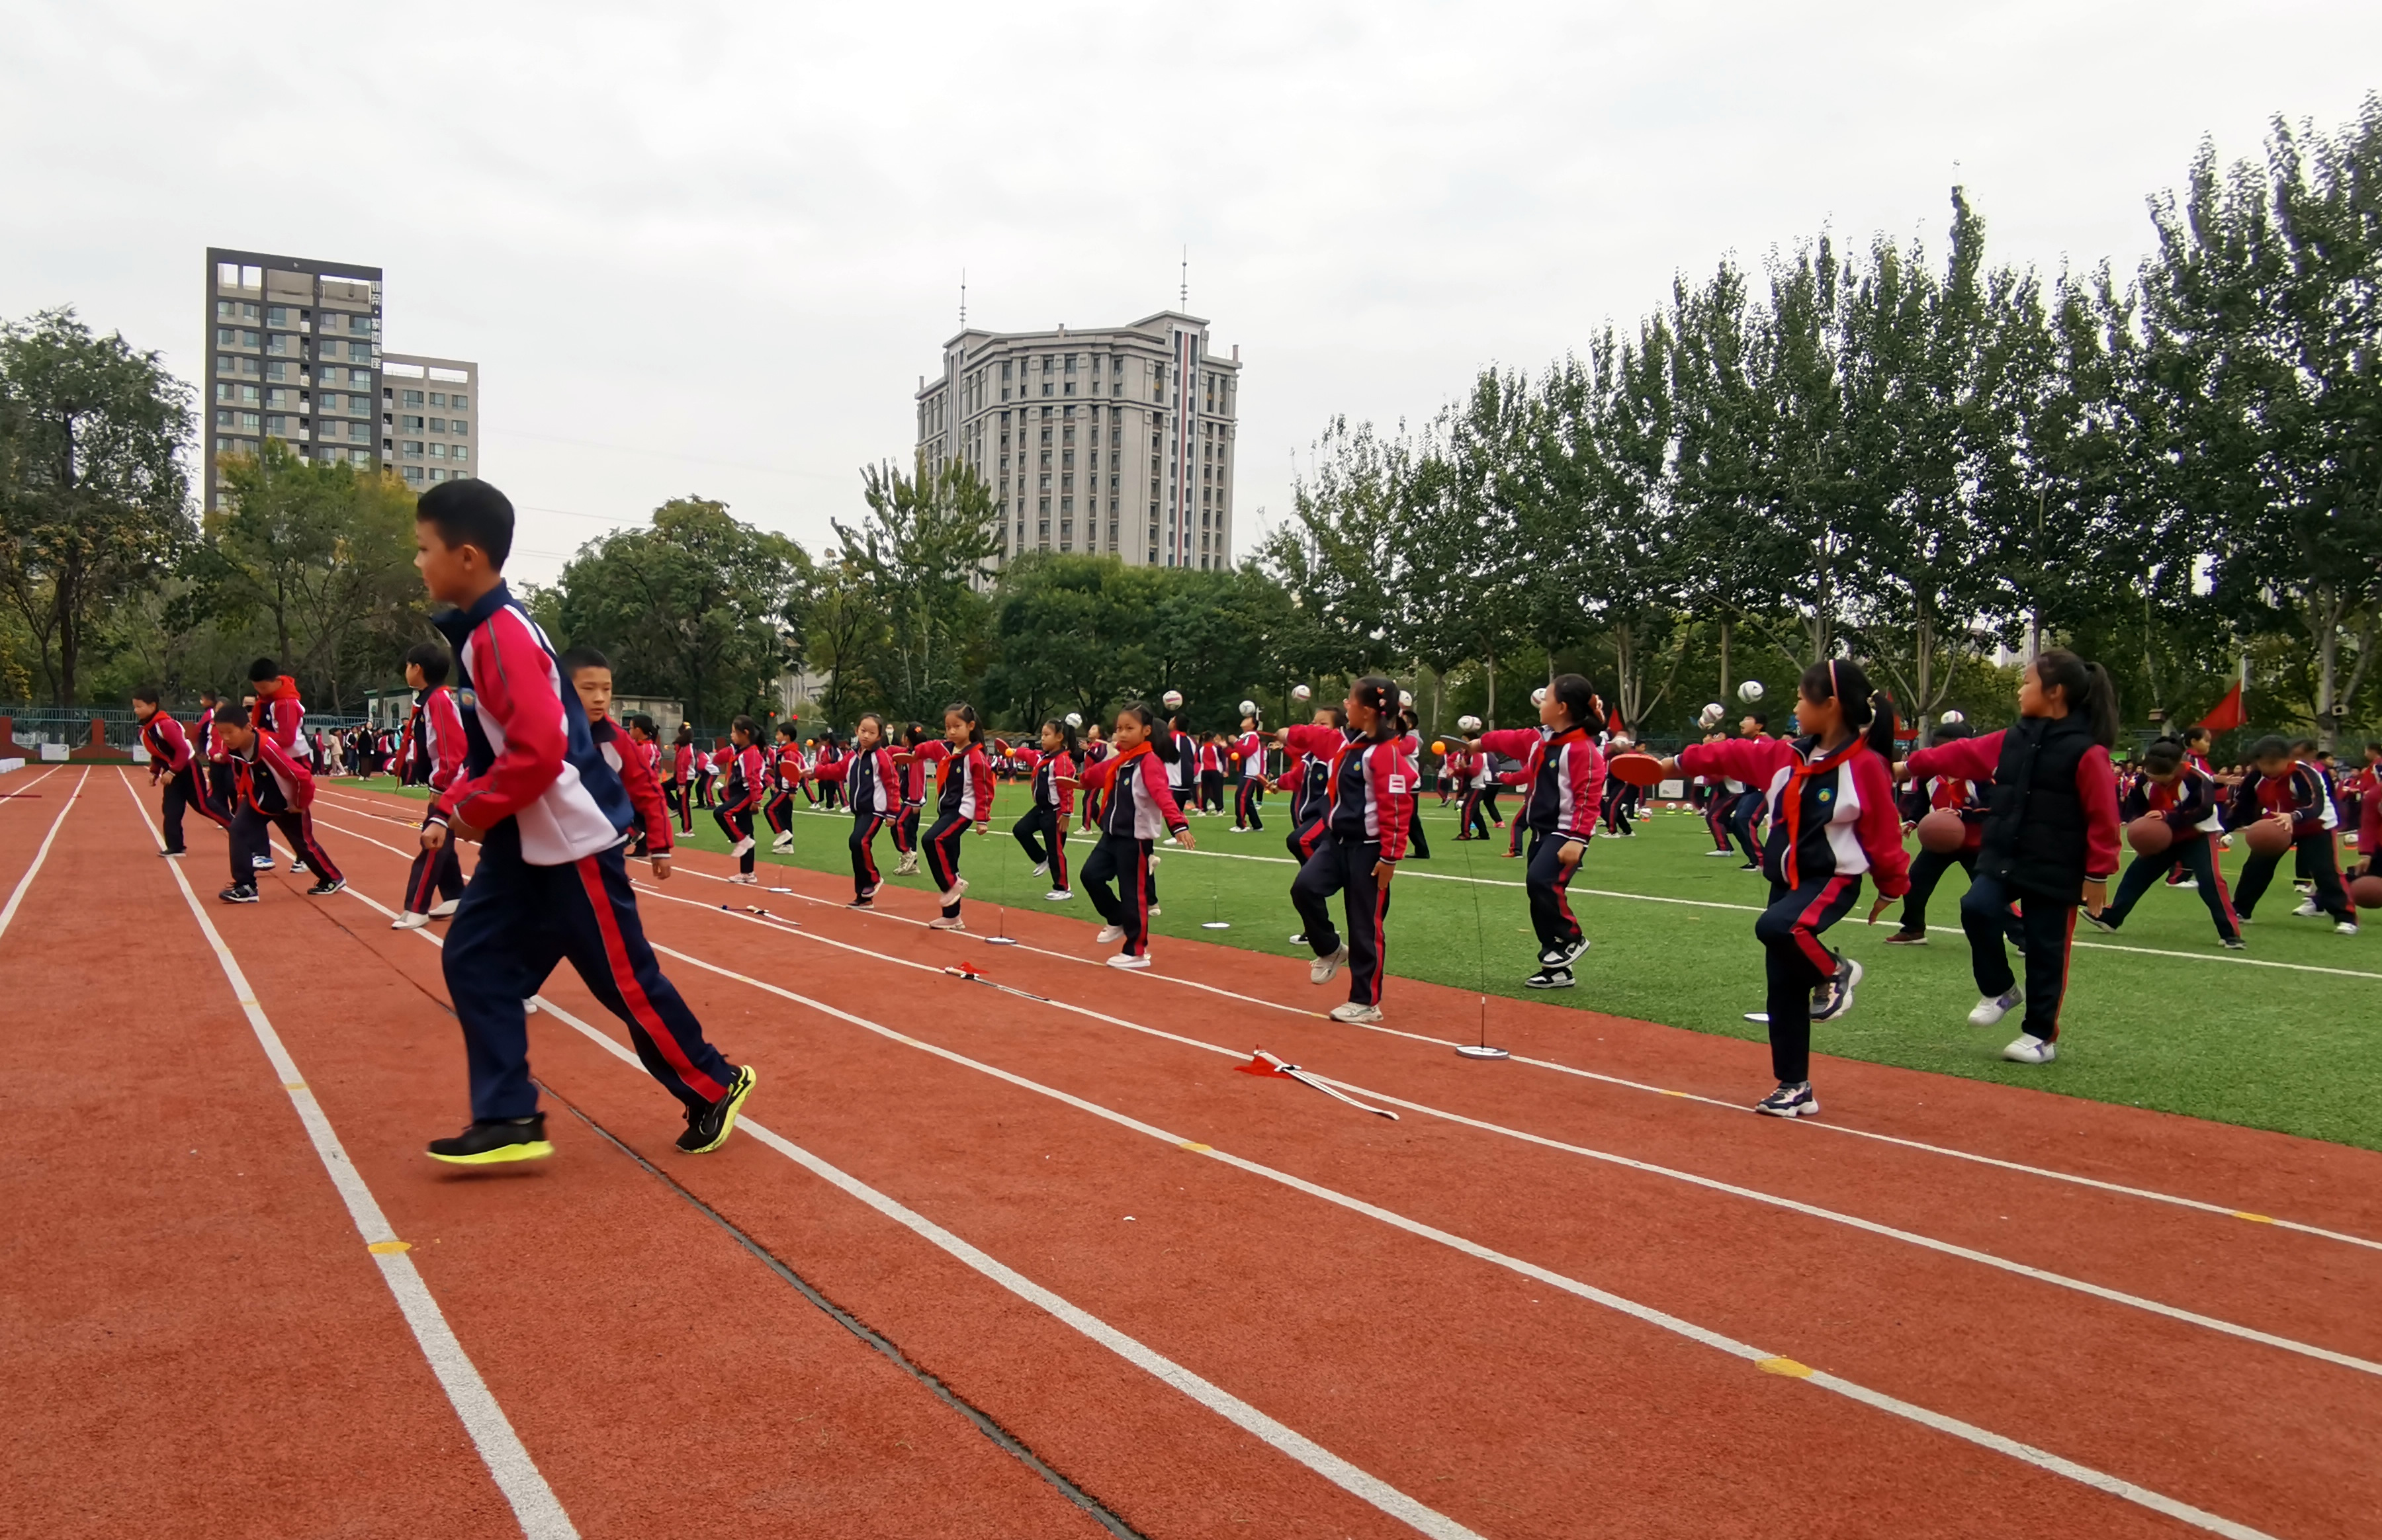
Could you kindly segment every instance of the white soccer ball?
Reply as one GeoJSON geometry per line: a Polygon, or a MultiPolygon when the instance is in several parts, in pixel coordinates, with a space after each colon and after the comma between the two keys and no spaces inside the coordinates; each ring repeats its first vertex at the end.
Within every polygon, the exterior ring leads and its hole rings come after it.
{"type": "Polygon", "coordinates": [[[1942,724],[1948,725],[1958,724],[1965,721],[1964,714],[1957,710],[1947,710],[1941,715],[1939,720],[1942,724]]]}
{"type": "Polygon", "coordinates": [[[1482,727],[1482,719],[1476,715],[1466,715],[1458,718],[1458,728],[1467,734],[1479,732],[1482,727]]]}
{"type": "Polygon", "coordinates": [[[1259,705],[1252,700],[1244,700],[1239,704],[1239,713],[1244,716],[1256,716],[1259,713],[1259,705]]]}
{"type": "Polygon", "coordinates": [[[1064,718],[1066,725],[1072,728],[1080,729],[1084,724],[1084,718],[1080,713],[1070,712],[1064,718]]]}
{"type": "Polygon", "coordinates": [[[1310,687],[1303,683],[1292,687],[1291,697],[1294,701],[1303,703],[1308,701],[1313,694],[1310,687]]]}
{"type": "Polygon", "coordinates": [[[1171,712],[1178,709],[1184,704],[1184,696],[1180,691],[1171,690],[1164,692],[1161,698],[1163,705],[1171,712]]]}
{"type": "Polygon", "coordinates": [[[1402,709],[1411,708],[1414,703],[1412,693],[1409,691],[1400,691],[1400,705],[1402,709]]]}
{"type": "Polygon", "coordinates": [[[1720,703],[1708,703],[1700,712],[1698,717],[1699,725],[1707,730],[1717,728],[1725,719],[1725,707],[1720,703]]]}
{"type": "Polygon", "coordinates": [[[1533,691],[1530,698],[1533,706],[1539,706],[1543,704],[1547,696],[1547,691],[1545,687],[1539,687],[1533,691]]]}
{"type": "Polygon", "coordinates": [[[1760,703],[1763,699],[1765,692],[1764,687],[1759,679],[1747,679],[1740,684],[1737,691],[1738,700],[1749,705],[1760,703]]]}

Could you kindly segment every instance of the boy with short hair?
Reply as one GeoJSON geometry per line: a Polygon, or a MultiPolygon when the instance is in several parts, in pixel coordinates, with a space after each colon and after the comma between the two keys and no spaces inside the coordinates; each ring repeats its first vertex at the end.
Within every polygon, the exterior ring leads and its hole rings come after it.
{"type": "Polygon", "coordinates": [[[624,738],[610,711],[614,685],[608,659],[595,648],[574,647],[562,654],[559,665],[571,682],[588,719],[590,734],[608,764],[620,775],[636,816],[627,854],[630,858],[649,860],[657,881],[668,880],[673,846],[669,826],[669,811],[655,776],[651,718],[642,715],[631,718],[629,734],[624,738]],[[642,723],[645,737],[636,736],[642,723]]]}
{"type": "MultiPolygon", "coordinates": [[[[426,642],[409,650],[404,660],[406,681],[416,693],[415,703],[401,735],[399,772],[401,784],[427,784],[436,797],[452,784],[463,768],[465,744],[460,715],[452,691],[444,685],[451,668],[445,648],[426,642]]],[[[404,908],[390,927],[400,930],[423,928],[431,919],[453,916],[464,888],[460,862],[451,843],[416,852],[409,877],[404,908]]]]}
{"type": "Polygon", "coordinates": [[[303,730],[304,708],[295,678],[282,672],[279,664],[272,658],[261,656],[252,661],[248,674],[255,700],[251,709],[252,724],[272,736],[291,760],[312,760],[312,745],[303,730]]]}
{"type": "Polygon", "coordinates": [[[444,976],[467,1044],[473,1120],[459,1136],[432,1142],[428,1155],[446,1163],[484,1164],[540,1158],[552,1154],[528,1065],[524,1002],[566,957],[593,994],[627,1025],[643,1064],[682,1103],[688,1126],[677,1142],[681,1152],[704,1154],[724,1143],[756,1078],[752,1067],[729,1065],[662,971],[643,934],[621,847],[634,813],[620,775],[596,744],[579,692],[566,681],[549,642],[510,592],[501,573],[513,537],[513,506],[488,482],[462,479],[434,484],[416,504],[417,564],[432,599],[452,607],[433,620],[454,646],[461,687],[473,693],[462,715],[468,750],[464,774],[437,798],[421,841],[434,850],[453,837],[480,840],[482,854],[442,951],[444,976]]]}
{"type": "Polygon", "coordinates": [[[314,837],[310,810],[315,788],[311,771],[284,749],[276,738],[258,728],[250,715],[227,704],[217,708],[216,733],[229,753],[235,784],[235,810],[230,827],[230,884],[218,897],[227,903],[252,903],[259,900],[252,872],[270,868],[269,832],[277,826],[295,853],[319,879],[307,891],[310,896],[329,896],[344,888],[344,878],[314,837]]]}
{"type": "Polygon", "coordinates": [[[132,708],[139,721],[141,740],[150,756],[151,784],[165,782],[161,819],[165,844],[161,856],[178,857],[186,853],[183,833],[184,808],[194,807],[202,815],[228,828],[228,819],[217,813],[205,793],[200,776],[202,767],[193,744],[178,722],[161,706],[161,691],[156,685],[144,685],[132,691],[132,708]]]}
{"type": "MultiPolygon", "coordinates": [[[[2310,870],[2314,892],[2310,903],[2301,911],[2331,917],[2339,935],[2357,935],[2356,911],[2340,878],[2333,839],[2339,815],[2319,771],[2296,755],[2290,743],[2272,735],[2253,745],[2251,755],[2253,771],[2236,789],[2226,822],[2236,830],[2266,819],[2284,823],[2290,832],[2291,847],[2310,870]]],[[[2234,900],[2234,912],[2246,923],[2274,877],[2281,855],[2253,852],[2243,865],[2234,900]]]]}

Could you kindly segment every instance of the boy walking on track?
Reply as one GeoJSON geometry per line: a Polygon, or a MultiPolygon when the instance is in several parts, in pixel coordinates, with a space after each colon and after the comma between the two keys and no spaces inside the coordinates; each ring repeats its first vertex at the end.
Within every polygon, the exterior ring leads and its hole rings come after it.
{"type": "Polygon", "coordinates": [[[228,829],[229,819],[215,810],[201,777],[207,771],[179,723],[160,706],[161,692],[156,686],[145,686],[132,691],[133,711],[140,721],[141,740],[150,755],[152,784],[164,780],[162,821],[166,848],[160,854],[169,857],[184,855],[183,815],[186,807],[193,808],[203,816],[228,829]]]}
{"type": "Polygon", "coordinates": [[[430,1143],[431,1157],[458,1165],[539,1159],[551,1154],[528,1064],[524,1003],[566,957],[593,994],[627,1025],[642,1062],[683,1105],[687,1125],[677,1147],[693,1155],[715,1150],[727,1140],[756,1073],[725,1060],[658,965],[643,934],[622,849],[634,814],[621,778],[597,749],[577,692],[564,678],[547,639],[510,593],[501,573],[515,526],[512,505],[490,483],[465,479],[436,484],[417,504],[417,564],[432,599],[453,607],[434,620],[454,647],[461,689],[472,692],[462,715],[467,752],[463,774],[437,798],[421,840],[432,851],[456,837],[479,840],[483,849],[443,950],[444,977],[465,1034],[473,1120],[460,1135],[430,1143]]]}
{"type": "MultiPolygon", "coordinates": [[[[445,687],[450,666],[444,649],[434,643],[421,643],[407,653],[404,667],[409,685],[416,691],[416,703],[400,739],[400,773],[410,784],[427,784],[435,794],[446,790],[461,772],[465,748],[460,713],[452,691],[445,687]]],[[[391,929],[422,928],[431,919],[453,915],[464,886],[456,851],[450,843],[417,853],[409,876],[404,908],[391,929]]]]}

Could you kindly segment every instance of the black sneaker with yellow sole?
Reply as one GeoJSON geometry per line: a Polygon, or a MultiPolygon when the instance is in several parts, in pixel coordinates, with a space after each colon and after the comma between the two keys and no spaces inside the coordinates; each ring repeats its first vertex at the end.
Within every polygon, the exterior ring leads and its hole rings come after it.
{"type": "Polygon", "coordinates": [[[703,1109],[689,1112],[688,1127],[676,1142],[679,1151],[689,1154],[709,1153],[724,1143],[731,1132],[740,1108],[758,1081],[756,1073],[750,1065],[738,1067],[731,1083],[720,1100],[703,1109]]]}
{"type": "Polygon", "coordinates": [[[484,1165],[539,1159],[550,1156],[554,1146],[546,1139],[544,1114],[536,1114],[517,1119],[475,1119],[460,1136],[432,1141],[426,1151],[433,1159],[451,1164],[484,1165]]]}

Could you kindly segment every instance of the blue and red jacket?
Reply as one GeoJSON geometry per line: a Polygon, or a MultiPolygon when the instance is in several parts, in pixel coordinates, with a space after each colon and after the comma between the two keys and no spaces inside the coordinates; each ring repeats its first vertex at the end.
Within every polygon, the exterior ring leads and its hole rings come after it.
{"type": "MultiPolygon", "coordinates": [[[[1836,877],[1873,876],[1881,897],[1897,898],[1908,891],[1908,864],[1889,766],[1859,737],[1825,756],[1819,753],[1817,739],[1763,739],[1687,745],[1677,758],[1683,774],[1723,776],[1763,792],[1770,825],[1763,848],[1763,872],[1772,881],[1791,889],[1836,877]]],[[[1971,739],[1946,748],[1965,748],[1971,739]]]]}
{"type": "Polygon", "coordinates": [[[1543,727],[1491,730],[1480,735],[1484,761],[1498,754],[1522,762],[1515,783],[1531,788],[1523,815],[1527,826],[1537,833],[1567,840],[1587,840],[1592,836],[1604,788],[1606,768],[1603,754],[1584,727],[1571,727],[1558,734],[1543,727]]]}
{"type": "Polygon", "coordinates": [[[645,849],[648,856],[669,854],[672,848],[669,813],[654,773],[657,744],[637,742],[608,716],[590,722],[590,734],[604,760],[619,776],[645,836],[645,849]]]}
{"type": "Polygon", "coordinates": [[[1147,741],[1119,754],[1111,754],[1082,768],[1081,784],[1087,792],[1112,788],[1099,815],[1102,833],[1130,838],[1154,839],[1187,830],[1187,822],[1174,796],[1166,767],[1147,741]]]}
{"type": "Polygon", "coordinates": [[[844,783],[850,810],[855,817],[891,816],[902,807],[905,771],[891,747],[881,744],[855,752],[835,764],[822,767],[817,774],[819,781],[844,783]]]}
{"type": "Polygon", "coordinates": [[[739,750],[731,745],[725,772],[726,781],[720,812],[732,814],[755,810],[760,803],[766,785],[765,755],[758,744],[749,744],[739,750]]]}
{"type": "Polygon", "coordinates": [[[913,769],[922,776],[924,764],[939,763],[939,817],[955,817],[979,825],[989,821],[994,786],[989,759],[982,744],[969,744],[963,752],[955,752],[947,739],[936,739],[914,751],[913,769]]]}
{"type": "Polygon", "coordinates": [[[287,811],[303,812],[311,806],[315,789],[312,771],[268,735],[258,732],[249,755],[233,754],[230,762],[235,769],[235,799],[265,816],[287,811]],[[267,773],[260,783],[259,769],[267,773]]]}
{"type": "Polygon", "coordinates": [[[1404,737],[1377,739],[1349,738],[1336,729],[1308,729],[1340,739],[1329,761],[1323,817],[1327,830],[1341,843],[1379,843],[1379,860],[1394,864],[1405,853],[1419,775],[1404,737]]]}
{"type": "Polygon", "coordinates": [[[178,775],[190,767],[193,752],[188,737],[178,721],[161,709],[141,726],[141,737],[151,757],[153,780],[162,774],[178,775]]]}
{"type": "Polygon", "coordinates": [[[2254,770],[2236,788],[2226,821],[2229,827],[2241,828],[2262,818],[2289,813],[2294,839],[2339,826],[2339,815],[2321,772],[2305,761],[2297,761],[2283,776],[2268,776],[2254,770]]]}
{"type": "Polygon", "coordinates": [[[561,675],[551,643],[501,581],[468,610],[448,610],[433,620],[453,646],[463,689],[471,695],[461,713],[467,749],[463,774],[435,801],[431,818],[443,823],[456,818],[486,833],[510,819],[515,822],[522,860],[534,866],[566,865],[620,844],[634,815],[620,776],[596,746],[578,693],[561,675]]]}
{"type": "Polygon", "coordinates": [[[461,772],[466,753],[466,742],[459,709],[453,691],[441,685],[422,692],[402,734],[402,761],[416,782],[443,792],[461,772]]]}
{"type": "Polygon", "coordinates": [[[1075,767],[1073,756],[1062,750],[1046,757],[1036,753],[1032,773],[1032,800],[1035,805],[1055,808],[1057,819],[1062,823],[1071,815],[1074,803],[1075,767]]]}
{"type": "Polygon", "coordinates": [[[2164,817],[2177,840],[2205,837],[2222,831],[2224,809],[2216,784],[2210,776],[2186,761],[2174,786],[2164,786],[2145,776],[2140,778],[2123,801],[2121,816],[2126,822],[2155,813],[2164,817]]]}

